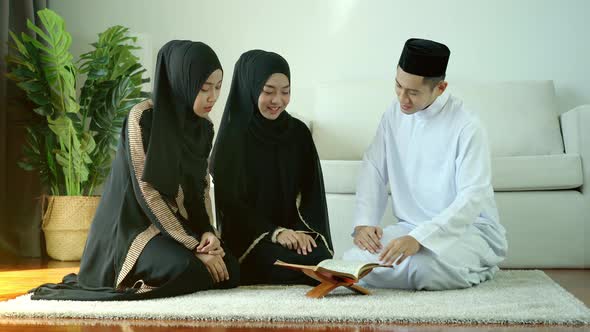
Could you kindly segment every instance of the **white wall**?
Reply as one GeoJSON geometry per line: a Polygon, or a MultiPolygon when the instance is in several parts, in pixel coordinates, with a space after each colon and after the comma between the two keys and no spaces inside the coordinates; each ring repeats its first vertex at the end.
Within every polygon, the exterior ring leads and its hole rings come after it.
{"type": "Polygon", "coordinates": [[[451,85],[454,79],[517,80],[552,79],[555,83],[560,113],[580,104],[590,103],[590,43],[587,35],[590,30],[590,0],[505,0],[487,1],[461,0],[448,1],[422,0],[407,1],[387,0],[252,0],[248,1],[232,0],[50,0],[50,7],[64,17],[74,40],[72,50],[75,56],[89,49],[88,44],[95,41],[97,33],[112,25],[119,24],[127,26],[140,35],[147,49],[143,56],[147,68],[152,72],[158,48],[170,39],[187,39],[204,41],[218,53],[226,73],[223,94],[213,116],[215,122],[220,118],[228,91],[234,64],[242,52],[255,48],[270,50],[280,53],[290,62],[292,74],[292,103],[288,110],[306,115],[313,109],[313,88],[318,82],[345,79],[391,78],[405,39],[412,37],[430,38],[447,44],[452,52],[447,75],[451,85]]]}

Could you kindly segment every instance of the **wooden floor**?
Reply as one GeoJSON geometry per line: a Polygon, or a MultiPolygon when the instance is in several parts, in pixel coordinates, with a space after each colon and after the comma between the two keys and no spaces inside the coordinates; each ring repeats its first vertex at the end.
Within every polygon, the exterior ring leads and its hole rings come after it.
{"type": "MultiPolygon", "coordinates": [[[[151,321],[128,320],[124,321],[86,320],[4,320],[0,320],[0,331],[17,331],[21,332],[36,331],[119,331],[123,332],[144,331],[223,331],[233,332],[271,330],[284,331],[301,331],[306,330],[339,331],[392,331],[415,332],[419,331],[440,332],[459,332],[484,331],[497,332],[520,331],[590,331],[590,327],[544,326],[462,325],[405,325],[345,324],[336,324],[252,323],[220,323],[151,321]]],[[[78,262],[68,262],[42,261],[38,259],[14,259],[0,264],[0,301],[11,299],[42,283],[59,281],[65,274],[78,271],[78,262]]],[[[563,287],[590,307],[590,270],[543,270],[547,274],[563,287]]]]}

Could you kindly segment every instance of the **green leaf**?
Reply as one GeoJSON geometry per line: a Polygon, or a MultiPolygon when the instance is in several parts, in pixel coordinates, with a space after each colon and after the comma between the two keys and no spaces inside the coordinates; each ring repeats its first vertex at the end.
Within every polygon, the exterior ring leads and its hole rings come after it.
{"type": "Polygon", "coordinates": [[[36,93],[44,90],[45,87],[41,84],[37,82],[33,81],[23,81],[23,82],[16,83],[18,87],[27,92],[34,93],[36,93]]]}
{"type": "MultiPolygon", "coordinates": [[[[51,101],[50,100],[46,95],[42,94],[28,94],[28,98],[32,100],[35,104],[43,106],[50,104],[51,101]]],[[[50,113],[53,113],[53,109],[52,112],[50,113]]]]}
{"type": "Polygon", "coordinates": [[[9,33],[13,41],[14,45],[16,45],[17,48],[20,53],[27,57],[28,57],[28,53],[26,48],[24,45],[15,34],[11,31],[9,31],[9,33]]]}
{"type": "Polygon", "coordinates": [[[18,66],[11,72],[15,75],[19,77],[19,80],[37,80],[38,77],[37,73],[31,70],[26,66],[18,66]]]}
{"type": "Polygon", "coordinates": [[[18,55],[8,55],[5,57],[6,63],[7,63],[15,65],[21,65],[16,69],[27,69],[31,71],[35,68],[30,65],[30,64],[25,57],[18,55]]]}
{"type": "Polygon", "coordinates": [[[46,53],[52,53],[51,49],[40,42],[34,38],[31,37],[25,34],[23,34],[22,38],[25,43],[30,44],[36,48],[37,49],[42,51],[46,53]]]}
{"type": "MultiPolygon", "coordinates": [[[[26,24],[28,28],[32,30],[39,36],[43,39],[49,44],[53,42],[52,41],[50,37],[43,31],[40,29],[35,25],[28,19],[26,24]]],[[[38,14],[40,13],[39,11],[38,14]]]]}
{"type": "Polygon", "coordinates": [[[92,80],[97,80],[102,78],[107,77],[108,73],[107,69],[103,68],[99,68],[99,69],[90,70],[88,74],[88,78],[92,80]]]}
{"type": "Polygon", "coordinates": [[[17,164],[19,167],[26,171],[31,171],[35,170],[35,167],[29,163],[28,163],[24,161],[18,161],[17,164]]]}
{"type": "Polygon", "coordinates": [[[63,143],[69,144],[71,134],[70,130],[72,129],[72,120],[65,116],[60,116],[54,120],[48,119],[48,124],[50,129],[60,138],[63,143]]]}
{"type": "Polygon", "coordinates": [[[30,30],[37,33],[39,40],[23,33],[20,38],[11,33],[12,40],[11,47],[17,51],[6,60],[10,70],[8,76],[16,82],[38,106],[34,111],[46,117],[47,122],[44,126],[31,129],[24,147],[22,165],[37,170],[52,192],[70,195],[92,192],[107,176],[125,117],[131,107],[150,94],[141,91],[141,84],[150,81],[143,77],[145,71],[132,51],[140,48],[135,45],[137,38],[129,35],[129,29],[121,26],[110,27],[98,35],[98,41],[92,44],[93,50],[83,54],[78,61],[79,67],[75,66],[70,52],[71,36],[66,30],[64,20],[52,10],[38,11],[39,25],[28,23],[30,30]],[[86,74],[86,80],[80,91],[80,98],[76,100],[76,77],[79,73],[86,74]]]}
{"type": "Polygon", "coordinates": [[[46,106],[43,106],[33,109],[34,112],[42,116],[51,116],[52,114],[52,109],[49,107],[46,106]]]}

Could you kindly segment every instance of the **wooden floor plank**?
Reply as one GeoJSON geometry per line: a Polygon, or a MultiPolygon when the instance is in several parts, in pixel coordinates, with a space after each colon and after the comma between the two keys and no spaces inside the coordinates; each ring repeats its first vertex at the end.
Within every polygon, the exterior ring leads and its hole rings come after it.
{"type": "Polygon", "coordinates": [[[56,283],[61,281],[64,276],[70,273],[77,273],[79,269],[76,265],[76,267],[46,268],[21,270],[8,270],[0,271],[0,300],[10,299],[20,295],[24,294],[31,289],[45,283],[56,283]]]}

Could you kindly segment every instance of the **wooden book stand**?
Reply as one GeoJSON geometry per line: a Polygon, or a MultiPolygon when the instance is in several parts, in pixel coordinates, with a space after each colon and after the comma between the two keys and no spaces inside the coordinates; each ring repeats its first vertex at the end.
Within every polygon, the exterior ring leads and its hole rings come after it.
{"type": "Polygon", "coordinates": [[[366,271],[357,280],[331,275],[326,273],[322,273],[311,270],[306,269],[301,271],[312,278],[321,282],[318,286],[316,286],[308,292],[307,292],[306,296],[310,298],[322,298],[330,292],[338,287],[342,286],[347,288],[359,294],[364,295],[369,295],[372,293],[365,288],[355,284],[359,280],[371,271],[366,271]]]}

